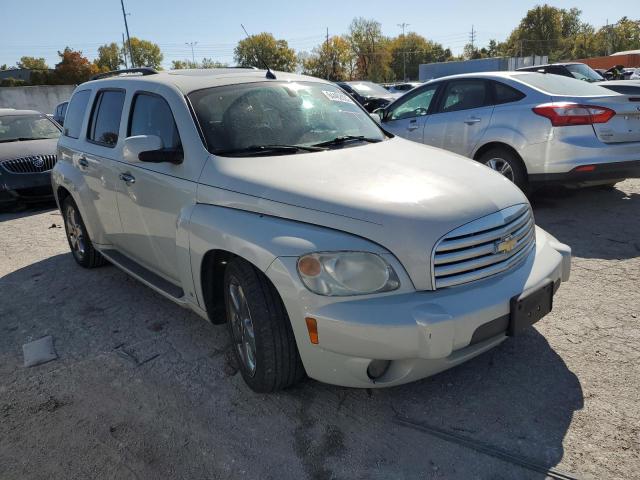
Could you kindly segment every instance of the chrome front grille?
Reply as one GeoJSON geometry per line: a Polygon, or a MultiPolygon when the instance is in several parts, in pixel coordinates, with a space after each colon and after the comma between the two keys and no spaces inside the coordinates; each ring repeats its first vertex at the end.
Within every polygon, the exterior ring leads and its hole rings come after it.
{"type": "Polygon", "coordinates": [[[19,174],[39,173],[51,170],[54,166],[57,160],[56,154],[50,155],[40,155],[24,157],[0,162],[0,165],[9,172],[19,174]]]}
{"type": "Polygon", "coordinates": [[[524,204],[519,204],[469,223],[448,233],[437,244],[433,253],[433,284],[436,289],[458,285],[482,279],[508,270],[525,258],[535,245],[535,223],[530,207],[524,204]]]}

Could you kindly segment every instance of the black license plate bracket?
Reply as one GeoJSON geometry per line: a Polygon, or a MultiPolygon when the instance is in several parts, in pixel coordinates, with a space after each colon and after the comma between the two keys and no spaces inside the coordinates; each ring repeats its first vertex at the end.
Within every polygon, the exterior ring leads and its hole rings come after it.
{"type": "Polygon", "coordinates": [[[553,306],[554,285],[552,281],[535,290],[525,295],[519,295],[512,298],[510,302],[510,318],[507,335],[514,336],[520,333],[525,329],[537,322],[551,311],[553,306]]]}

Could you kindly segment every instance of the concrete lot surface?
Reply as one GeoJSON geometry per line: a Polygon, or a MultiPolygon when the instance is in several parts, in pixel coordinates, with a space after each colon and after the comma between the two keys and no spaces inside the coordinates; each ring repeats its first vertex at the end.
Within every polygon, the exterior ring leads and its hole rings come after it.
{"type": "Polygon", "coordinates": [[[611,190],[554,191],[536,195],[534,206],[537,223],[574,248],[572,280],[562,286],[555,299],[554,311],[533,328],[469,363],[429,379],[393,389],[371,391],[339,388],[308,380],[293,389],[274,395],[256,395],[245,386],[231,359],[226,327],[211,325],[165,299],[112,266],[89,271],[76,266],[69,254],[59,213],[52,208],[0,214],[0,479],[174,479],[350,479],[479,478],[484,479],[597,478],[640,479],[640,180],[630,180],[611,190]],[[30,369],[23,366],[22,345],[47,335],[53,336],[59,359],[30,369]],[[426,431],[397,423],[398,416],[425,427],[426,431]]]}

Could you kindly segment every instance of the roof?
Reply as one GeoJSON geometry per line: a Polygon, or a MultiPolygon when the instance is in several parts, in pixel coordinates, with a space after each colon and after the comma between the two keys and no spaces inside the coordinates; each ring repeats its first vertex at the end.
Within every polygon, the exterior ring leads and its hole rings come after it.
{"type": "Polygon", "coordinates": [[[44,115],[40,112],[35,110],[18,110],[11,108],[0,108],[0,116],[4,116],[11,115],[13,116],[18,115],[44,115]]]}
{"type": "MultiPolygon", "coordinates": [[[[243,83],[270,81],[266,76],[266,70],[235,68],[218,68],[214,69],[187,69],[164,71],[150,74],[140,75],[128,74],[116,75],[88,82],[82,85],[97,84],[118,81],[154,83],[174,86],[184,94],[205,88],[243,83]]],[[[329,82],[313,77],[285,72],[274,71],[277,80],[294,81],[311,81],[325,83],[329,82]]]]}
{"type": "Polygon", "coordinates": [[[638,50],[634,50],[622,51],[611,54],[610,56],[620,56],[625,55],[640,54],[640,49],[636,49],[638,50]]]}
{"type": "Polygon", "coordinates": [[[494,72],[475,72],[451,75],[434,79],[426,83],[430,83],[439,81],[446,80],[461,78],[486,78],[490,79],[503,78],[513,78],[518,76],[529,75],[542,75],[539,73],[527,71],[496,71],[494,72]]]}

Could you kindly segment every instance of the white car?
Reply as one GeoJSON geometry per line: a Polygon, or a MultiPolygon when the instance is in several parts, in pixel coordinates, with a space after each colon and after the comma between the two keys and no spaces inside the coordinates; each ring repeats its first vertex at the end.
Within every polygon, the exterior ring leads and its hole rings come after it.
{"type": "Polygon", "coordinates": [[[441,150],[387,135],[345,92],[327,81],[298,75],[239,69],[185,70],[158,73],[143,68],[138,76],[125,73],[79,85],[69,104],[52,179],[74,259],[84,267],[96,267],[108,260],[169,299],[216,323],[227,322],[242,375],[255,391],[272,391],[292,385],[304,375],[329,383],[355,387],[382,387],[413,381],[457,365],[493,347],[550,312],[554,292],[570,275],[570,249],[536,226],[526,196],[508,180],[480,164],[441,150]]]}

